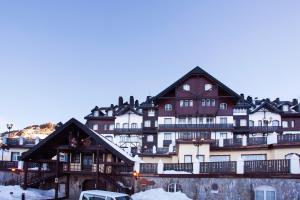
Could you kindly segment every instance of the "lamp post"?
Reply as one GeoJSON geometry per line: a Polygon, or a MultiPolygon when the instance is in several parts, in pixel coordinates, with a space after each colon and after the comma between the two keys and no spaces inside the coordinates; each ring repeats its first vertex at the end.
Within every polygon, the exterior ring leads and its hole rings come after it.
{"type": "Polygon", "coordinates": [[[12,123],[8,123],[7,125],[8,133],[10,133],[11,128],[12,130],[13,124],[12,123]]]}

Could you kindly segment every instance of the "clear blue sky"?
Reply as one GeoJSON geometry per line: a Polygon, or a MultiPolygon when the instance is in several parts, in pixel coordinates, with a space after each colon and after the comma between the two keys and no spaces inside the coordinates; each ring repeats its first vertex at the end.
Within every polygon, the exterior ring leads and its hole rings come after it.
{"type": "Polygon", "coordinates": [[[83,122],[83,117],[96,105],[104,106],[116,102],[119,94],[127,98],[131,95],[143,99],[148,95],[155,95],[195,66],[202,67],[237,92],[252,96],[291,99],[300,97],[299,83],[300,65],[300,1],[277,1],[273,0],[259,1],[222,1],[160,0],[142,1],[138,0],[100,1],[51,0],[45,1],[7,1],[0,2],[0,89],[1,93],[0,114],[0,130],[4,131],[6,122],[14,123],[16,129],[31,124],[37,124],[50,121],[54,122],[65,121],[74,116],[83,122]]]}

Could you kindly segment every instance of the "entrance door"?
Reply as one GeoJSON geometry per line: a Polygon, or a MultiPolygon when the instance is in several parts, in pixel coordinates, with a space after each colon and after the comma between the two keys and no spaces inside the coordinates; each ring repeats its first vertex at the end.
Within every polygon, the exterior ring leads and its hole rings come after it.
{"type": "Polygon", "coordinates": [[[93,160],[92,154],[83,154],[82,157],[82,169],[85,170],[91,171],[92,170],[93,160]]]}

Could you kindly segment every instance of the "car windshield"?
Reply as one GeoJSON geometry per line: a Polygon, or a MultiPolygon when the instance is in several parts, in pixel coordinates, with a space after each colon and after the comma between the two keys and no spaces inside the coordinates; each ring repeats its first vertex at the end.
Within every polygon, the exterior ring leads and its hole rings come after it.
{"type": "Polygon", "coordinates": [[[132,200],[132,198],[128,196],[120,196],[122,197],[117,197],[114,199],[119,200],[132,200]]]}

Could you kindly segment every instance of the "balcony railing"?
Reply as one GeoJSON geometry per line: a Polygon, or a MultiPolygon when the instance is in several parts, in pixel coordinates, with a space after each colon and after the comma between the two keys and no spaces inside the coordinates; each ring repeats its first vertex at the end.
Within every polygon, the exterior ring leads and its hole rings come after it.
{"type": "Polygon", "coordinates": [[[278,144],[287,144],[295,142],[300,142],[300,134],[287,134],[285,135],[278,135],[278,144]]]}
{"type": "Polygon", "coordinates": [[[7,138],[7,145],[10,146],[18,146],[19,144],[19,138],[7,138]]]}
{"type": "Polygon", "coordinates": [[[13,168],[17,168],[18,166],[18,162],[16,161],[0,161],[0,170],[9,170],[13,168]]]}
{"type": "Polygon", "coordinates": [[[137,133],[135,134],[139,133],[142,133],[143,129],[142,131],[142,128],[115,128],[114,131],[114,133],[119,134],[126,134],[133,133],[131,134],[137,133]]]}
{"type": "Polygon", "coordinates": [[[250,133],[269,133],[278,132],[282,132],[282,127],[280,126],[249,126],[249,129],[250,133]]]}
{"type": "Polygon", "coordinates": [[[252,138],[248,138],[247,143],[247,145],[251,146],[262,145],[266,145],[267,143],[267,137],[250,137],[252,138]]]}
{"type": "Polygon", "coordinates": [[[157,163],[141,163],[140,166],[140,173],[149,174],[156,174],[157,172],[157,163]]]}
{"type": "Polygon", "coordinates": [[[200,174],[232,174],[236,173],[236,169],[237,163],[232,161],[230,162],[204,162],[200,163],[200,174]]]}
{"type": "Polygon", "coordinates": [[[290,172],[290,160],[259,160],[255,161],[245,161],[244,166],[244,170],[245,174],[254,173],[275,173],[286,174],[290,172]]]}
{"type": "Polygon", "coordinates": [[[233,129],[233,124],[160,124],[159,127],[160,130],[202,130],[224,130],[233,129]]]}
{"type": "Polygon", "coordinates": [[[188,140],[199,139],[203,139],[207,140],[211,138],[211,133],[206,133],[194,132],[190,133],[190,132],[188,133],[180,133],[178,134],[178,138],[176,139],[183,140],[188,140]]]}
{"type": "Polygon", "coordinates": [[[169,147],[163,147],[161,148],[157,148],[155,153],[153,152],[153,148],[142,149],[142,154],[149,154],[147,155],[156,154],[168,154],[169,152],[169,147]]]}
{"type": "Polygon", "coordinates": [[[234,139],[224,139],[224,147],[237,147],[242,146],[242,139],[240,138],[236,138],[234,139]]]}
{"type": "Polygon", "coordinates": [[[193,171],[193,163],[165,163],[164,166],[164,171],[176,171],[187,172],[192,173],[193,171]]]}

